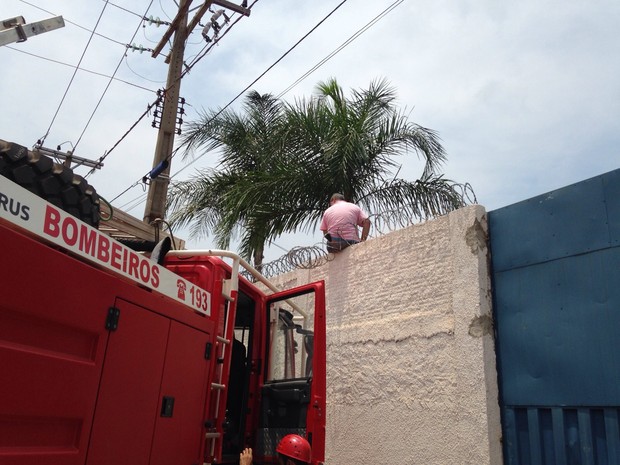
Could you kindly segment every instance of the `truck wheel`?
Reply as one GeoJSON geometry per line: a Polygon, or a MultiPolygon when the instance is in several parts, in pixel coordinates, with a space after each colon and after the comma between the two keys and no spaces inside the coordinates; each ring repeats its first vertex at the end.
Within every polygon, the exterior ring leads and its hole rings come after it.
{"type": "Polygon", "coordinates": [[[0,140],[0,174],[84,222],[96,228],[98,227],[100,218],[100,200],[94,188],[85,181],[81,176],[75,175],[71,169],[62,165],[54,163],[52,159],[35,151],[29,151],[26,147],[0,140]]]}

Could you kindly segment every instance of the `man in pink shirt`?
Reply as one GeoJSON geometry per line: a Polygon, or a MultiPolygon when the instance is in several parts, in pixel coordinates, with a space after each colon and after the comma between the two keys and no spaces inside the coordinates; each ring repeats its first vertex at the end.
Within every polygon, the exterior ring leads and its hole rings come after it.
{"type": "Polygon", "coordinates": [[[367,239],[370,228],[370,221],[367,214],[356,205],[346,201],[343,195],[337,193],[332,195],[330,202],[330,206],[324,213],[320,228],[327,240],[327,248],[328,252],[338,252],[353,244],[356,244],[367,239]],[[358,226],[362,227],[361,240],[358,231],[358,226]]]}

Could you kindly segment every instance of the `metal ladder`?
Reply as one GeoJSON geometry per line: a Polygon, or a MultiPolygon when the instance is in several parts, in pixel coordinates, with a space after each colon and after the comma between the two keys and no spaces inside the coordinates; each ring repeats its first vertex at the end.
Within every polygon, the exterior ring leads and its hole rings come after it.
{"type": "Polygon", "coordinates": [[[214,463],[214,458],[221,454],[224,436],[224,424],[226,412],[227,384],[223,382],[230,378],[231,342],[234,335],[234,318],[230,316],[236,314],[237,296],[237,289],[232,289],[230,283],[236,280],[226,280],[222,296],[228,304],[222,333],[216,335],[216,346],[214,351],[217,361],[213,380],[210,385],[211,393],[208,409],[208,413],[213,422],[205,434],[208,455],[205,464],[214,463]]]}
{"type": "MultiPolygon", "coordinates": [[[[214,464],[214,458],[221,454],[224,436],[223,425],[226,409],[226,402],[227,386],[221,381],[228,379],[230,368],[230,359],[229,350],[234,333],[234,319],[231,324],[230,314],[236,312],[239,283],[239,269],[241,265],[259,282],[263,284],[273,292],[278,292],[278,288],[237,254],[230,251],[207,249],[209,250],[196,250],[170,251],[167,255],[180,257],[207,256],[226,257],[233,260],[230,279],[224,281],[223,297],[228,303],[228,308],[222,334],[217,335],[215,351],[216,357],[220,347],[222,351],[221,363],[214,364],[219,367],[216,374],[218,381],[211,384],[211,390],[215,397],[210,397],[208,408],[207,417],[213,419],[213,424],[205,425],[207,429],[205,436],[205,451],[209,451],[205,465],[214,464]]],[[[291,302],[287,300],[286,302],[293,306],[297,312],[307,319],[307,314],[291,302]]]]}

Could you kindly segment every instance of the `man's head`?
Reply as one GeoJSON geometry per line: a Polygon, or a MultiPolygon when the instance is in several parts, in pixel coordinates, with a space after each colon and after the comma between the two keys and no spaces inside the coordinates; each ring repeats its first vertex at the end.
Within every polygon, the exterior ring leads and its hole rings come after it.
{"type": "Polygon", "coordinates": [[[335,193],[331,196],[330,201],[330,205],[332,205],[338,201],[344,201],[345,199],[344,195],[339,193],[335,193]]]}
{"type": "Polygon", "coordinates": [[[296,465],[303,465],[311,463],[311,446],[305,438],[295,434],[289,434],[281,440],[276,449],[278,456],[279,465],[287,465],[291,464],[296,465]]]}

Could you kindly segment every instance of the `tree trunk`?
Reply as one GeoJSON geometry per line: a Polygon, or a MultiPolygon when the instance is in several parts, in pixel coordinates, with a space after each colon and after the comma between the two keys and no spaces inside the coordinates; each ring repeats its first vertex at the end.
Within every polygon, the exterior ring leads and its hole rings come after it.
{"type": "Polygon", "coordinates": [[[253,264],[255,269],[260,272],[262,271],[263,257],[264,247],[262,246],[255,250],[253,257],[253,264]]]}

